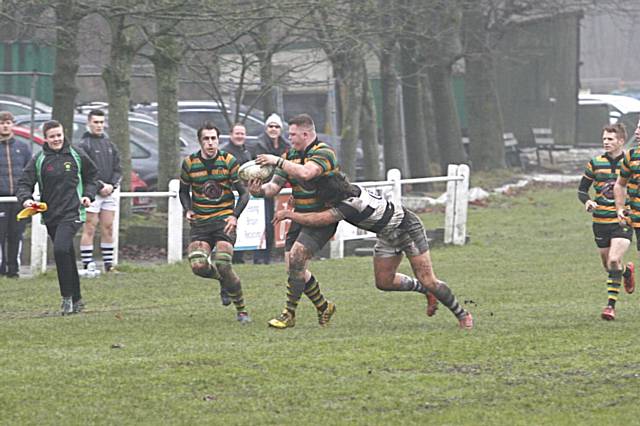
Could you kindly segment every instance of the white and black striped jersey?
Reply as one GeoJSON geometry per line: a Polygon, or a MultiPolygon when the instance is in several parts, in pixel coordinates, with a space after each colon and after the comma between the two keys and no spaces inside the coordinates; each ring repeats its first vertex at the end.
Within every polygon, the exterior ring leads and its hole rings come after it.
{"type": "Polygon", "coordinates": [[[341,200],[333,209],[340,217],[355,226],[378,234],[387,234],[399,227],[405,215],[405,211],[401,204],[389,201],[378,195],[370,192],[358,185],[352,185],[358,190],[354,191],[360,195],[341,200]]]}

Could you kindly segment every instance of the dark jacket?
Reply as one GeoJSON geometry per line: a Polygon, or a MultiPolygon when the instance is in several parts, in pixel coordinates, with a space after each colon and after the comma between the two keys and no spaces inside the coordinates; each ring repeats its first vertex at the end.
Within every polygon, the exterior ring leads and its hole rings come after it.
{"type": "Polygon", "coordinates": [[[0,196],[10,196],[16,194],[18,180],[22,176],[23,170],[31,158],[31,149],[27,144],[12,137],[7,140],[0,142],[0,196]]]}
{"type": "Polygon", "coordinates": [[[32,195],[35,184],[41,180],[40,189],[41,195],[40,199],[48,204],[48,210],[42,214],[46,224],[55,224],[66,222],[84,220],[84,209],[81,205],[80,196],[86,197],[93,200],[97,191],[97,168],[88,155],[81,149],[77,147],[72,147],[66,139],[61,151],[53,151],[45,142],[42,152],[34,156],[27,165],[22,176],[19,181],[16,195],[21,205],[25,200],[34,199],[32,195]],[[78,164],[71,150],[75,151],[80,158],[81,169],[80,178],[78,172],[78,164]],[[42,161],[40,169],[40,180],[36,168],[39,161],[42,161]],[[45,156],[40,160],[39,159],[41,155],[45,156]]]}
{"type": "Polygon", "coordinates": [[[265,132],[258,140],[257,144],[256,144],[254,157],[260,154],[271,154],[281,156],[291,148],[290,143],[285,140],[282,136],[279,138],[279,142],[277,150],[274,146],[272,139],[268,137],[268,136],[265,132]]]}
{"type": "Polygon", "coordinates": [[[239,165],[241,165],[253,159],[254,157],[250,151],[246,147],[246,143],[241,146],[236,145],[231,142],[229,142],[219,148],[227,152],[232,154],[236,159],[239,165]]]}
{"type": "MultiPolygon", "coordinates": [[[[105,135],[99,136],[94,135],[89,132],[85,132],[77,146],[87,153],[95,164],[98,170],[98,178],[99,183],[108,183],[115,187],[119,186],[122,177],[122,173],[120,157],[118,149],[105,135]]],[[[99,190],[103,187],[100,185],[98,189],[99,190]]]]}

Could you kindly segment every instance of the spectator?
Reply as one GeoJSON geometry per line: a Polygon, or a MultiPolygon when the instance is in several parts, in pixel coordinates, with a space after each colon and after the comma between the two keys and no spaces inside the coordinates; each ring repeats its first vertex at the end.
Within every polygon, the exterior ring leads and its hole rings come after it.
{"type": "MultiPolygon", "coordinates": [[[[16,195],[18,181],[22,175],[23,171],[31,156],[31,149],[26,143],[16,140],[13,134],[14,118],[10,111],[0,111],[0,196],[12,196],[16,195]]],[[[6,276],[10,278],[19,278],[19,257],[22,238],[26,221],[17,221],[16,216],[21,209],[20,202],[0,202],[0,252],[2,257],[0,265],[0,276],[6,276]]]]}

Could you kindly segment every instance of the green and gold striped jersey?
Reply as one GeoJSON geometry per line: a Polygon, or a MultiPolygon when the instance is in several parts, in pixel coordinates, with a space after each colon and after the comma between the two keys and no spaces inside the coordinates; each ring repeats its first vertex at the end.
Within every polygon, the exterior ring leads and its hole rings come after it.
{"type": "Polygon", "coordinates": [[[625,154],[621,165],[620,176],[627,179],[627,195],[629,200],[630,214],[633,228],[640,228],[640,154],[637,148],[635,148],[630,150],[625,154]]]}
{"type": "MultiPolygon", "coordinates": [[[[297,164],[305,164],[312,161],[321,167],[322,171],[321,176],[329,175],[338,171],[337,159],[336,154],[333,148],[325,143],[321,142],[316,139],[302,153],[292,148],[287,151],[282,157],[287,160],[297,164]]],[[[300,212],[312,212],[321,211],[326,209],[324,203],[319,200],[315,185],[309,181],[304,181],[291,177],[283,170],[278,168],[275,173],[280,176],[288,180],[292,186],[292,192],[295,206],[294,210],[300,212]]]]}
{"type": "Polygon", "coordinates": [[[624,154],[612,159],[606,153],[595,157],[587,163],[584,173],[584,177],[592,182],[595,192],[595,196],[594,201],[598,204],[592,213],[594,223],[609,224],[618,223],[613,190],[614,185],[621,170],[624,154]]]}
{"type": "Polygon", "coordinates": [[[206,160],[201,157],[200,151],[194,153],[183,159],[180,178],[182,184],[190,186],[191,191],[192,205],[196,222],[204,222],[223,219],[233,214],[235,199],[233,192],[233,183],[237,182],[239,165],[235,157],[226,151],[218,150],[216,157],[206,160]]]}

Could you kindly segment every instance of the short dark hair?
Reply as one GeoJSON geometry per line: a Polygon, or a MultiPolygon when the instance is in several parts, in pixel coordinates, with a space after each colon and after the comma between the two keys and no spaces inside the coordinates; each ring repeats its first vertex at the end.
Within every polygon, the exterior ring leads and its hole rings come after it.
{"type": "Polygon", "coordinates": [[[63,127],[61,123],[59,121],[55,120],[51,120],[44,123],[42,128],[43,134],[46,139],[47,133],[48,131],[54,128],[61,127],[63,127]]]}
{"type": "Polygon", "coordinates": [[[90,121],[93,116],[98,116],[105,117],[105,113],[103,110],[97,109],[93,109],[89,111],[88,116],[88,120],[90,121]]]}
{"type": "Polygon", "coordinates": [[[0,122],[9,121],[14,122],[15,120],[14,115],[9,111],[0,111],[0,122]]]}
{"type": "Polygon", "coordinates": [[[304,113],[295,116],[288,121],[289,126],[294,125],[305,128],[315,131],[315,126],[314,122],[312,118],[309,114],[304,113]]]}
{"type": "Polygon", "coordinates": [[[320,176],[312,181],[317,189],[317,194],[321,201],[330,204],[335,204],[347,198],[357,195],[357,193],[354,186],[342,172],[338,172],[320,176]]]}
{"type": "Polygon", "coordinates": [[[628,140],[627,139],[627,133],[625,125],[622,123],[614,123],[616,124],[606,125],[603,128],[603,132],[608,132],[615,133],[618,137],[618,138],[623,140],[624,141],[628,140]]]}
{"type": "Polygon", "coordinates": [[[216,131],[216,135],[219,139],[220,135],[220,131],[213,123],[209,122],[206,122],[202,124],[202,125],[197,131],[197,137],[199,142],[201,139],[202,131],[205,130],[214,130],[216,131]]]}

